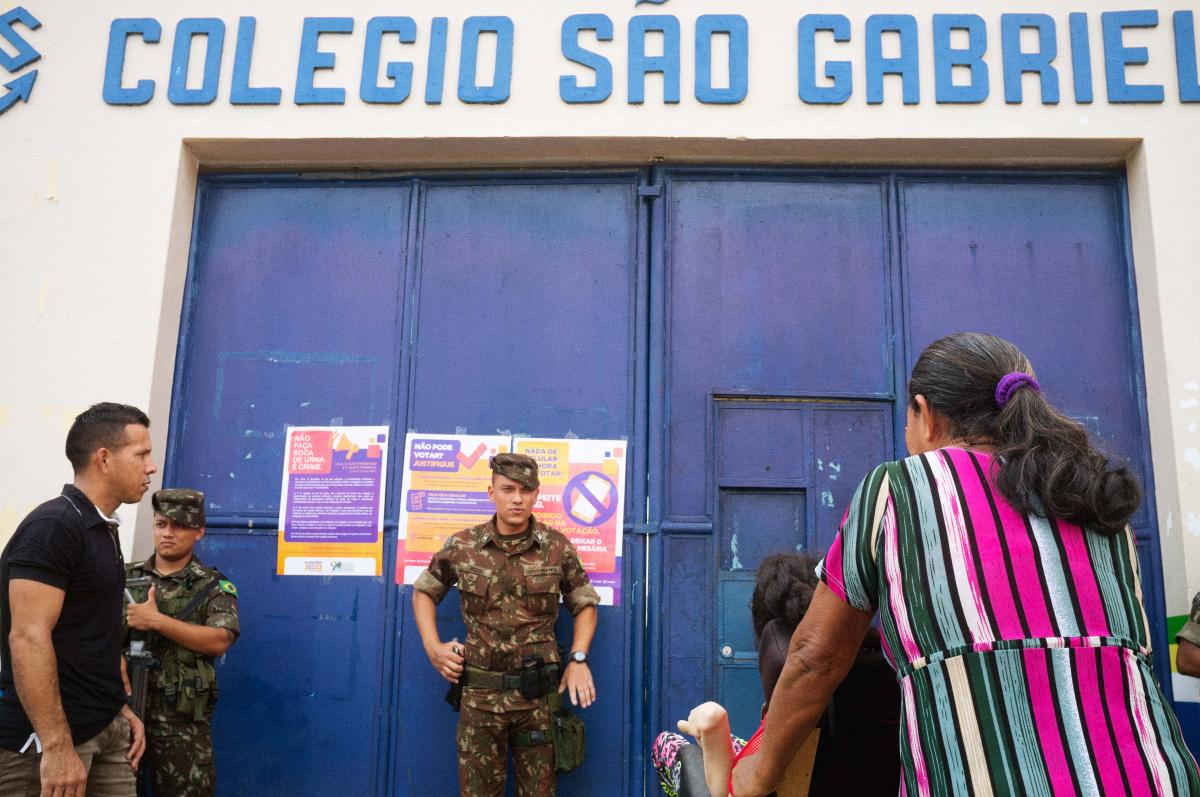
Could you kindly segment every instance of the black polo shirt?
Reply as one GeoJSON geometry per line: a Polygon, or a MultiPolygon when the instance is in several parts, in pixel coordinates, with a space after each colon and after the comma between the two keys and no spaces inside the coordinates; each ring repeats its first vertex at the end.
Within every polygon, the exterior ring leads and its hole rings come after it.
{"type": "Polygon", "coordinates": [[[67,484],[60,496],[39,506],[20,524],[0,556],[0,684],[0,748],[19,750],[34,731],[15,690],[9,638],[11,627],[9,584],[12,579],[26,579],[50,585],[66,592],[61,614],[52,634],[62,703],[75,745],[94,737],[115,718],[125,701],[120,669],[124,583],[124,563],[115,526],[111,526],[81,491],[67,484]]]}

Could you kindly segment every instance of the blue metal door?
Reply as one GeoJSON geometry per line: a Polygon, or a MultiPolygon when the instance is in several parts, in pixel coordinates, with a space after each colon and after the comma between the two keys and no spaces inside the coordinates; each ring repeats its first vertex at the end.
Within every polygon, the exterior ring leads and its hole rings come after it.
{"type": "MultiPolygon", "coordinates": [[[[443,175],[361,180],[207,177],[201,183],[175,379],[165,484],[198,486],[208,493],[209,530],[201,554],[240,584],[243,636],[219,669],[223,693],[215,730],[222,794],[450,794],[455,790],[454,721],[411,621],[410,590],[393,584],[399,470],[389,462],[385,578],[282,578],[275,575],[275,529],[285,425],[388,424],[396,441],[408,430],[624,438],[630,441],[623,605],[602,610],[592,657],[601,701],[584,715],[589,729],[588,764],[560,782],[563,795],[642,793],[647,740],[706,698],[729,703],[737,731],[752,730],[761,700],[747,603],[757,563],[771,550],[825,551],[858,478],[877,460],[901,455],[904,375],[922,346],[943,333],[970,327],[1009,336],[1032,356],[1050,396],[1144,474],[1149,500],[1135,519],[1160,675],[1165,674],[1161,584],[1136,314],[1121,178],[1117,175],[816,173],[680,170],[591,174],[443,175]]],[[[453,595],[438,613],[443,636],[463,635],[453,595]]]]}
{"type": "Polygon", "coordinates": [[[651,640],[661,638],[661,658],[654,658],[651,705],[659,728],[670,727],[699,701],[716,698],[729,705],[735,731],[748,734],[756,724],[762,699],[748,605],[756,566],[765,553],[778,550],[824,551],[860,471],[891,453],[893,373],[886,180],[880,179],[797,179],[779,175],[723,176],[668,172],[654,222],[663,229],[663,251],[651,278],[664,287],[654,306],[662,312],[653,369],[661,371],[665,392],[652,406],[651,452],[663,455],[651,464],[651,519],[662,531],[651,544],[651,602],[660,597],[661,611],[651,611],[651,640]]]}
{"type": "Polygon", "coordinates": [[[1010,337],[1034,359],[1050,397],[1141,473],[1150,498],[1134,518],[1160,678],[1167,673],[1158,550],[1136,314],[1121,178],[1116,175],[880,174],[876,177],[805,173],[666,170],[651,232],[663,245],[653,251],[654,314],[652,374],[664,387],[651,401],[650,515],[652,528],[650,640],[652,727],[669,728],[701,700],[716,698],[729,705],[734,731],[748,734],[756,725],[761,698],[748,605],[757,563],[770,551],[806,550],[822,555],[858,480],[881,459],[903,455],[904,378],[922,347],[941,335],[969,328],[1010,337]]]}
{"type": "MultiPolygon", "coordinates": [[[[644,505],[644,421],[634,395],[645,390],[644,238],[636,172],[595,176],[364,181],[210,178],[202,181],[179,351],[165,483],[198,486],[208,495],[209,530],[201,552],[240,585],[243,638],[218,668],[223,691],[215,732],[222,794],[452,794],[456,789],[454,714],[441,699],[446,687],[429,666],[411,618],[410,588],[393,585],[399,469],[391,462],[384,578],[282,578],[275,575],[275,537],[284,428],[288,425],[388,424],[394,441],[411,429],[629,439],[629,506],[644,505]]],[[[632,537],[625,546],[625,579],[619,607],[603,607],[591,658],[601,700],[584,714],[589,730],[588,763],[560,783],[564,796],[640,792],[642,737],[626,729],[642,727],[641,674],[631,663],[642,655],[643,551],[632,537]]],[[[438,611],[443,636],[464,635],[454,597],[438,611]]],[[[569,618],[557,630],[569,641],[569,618]]]]}

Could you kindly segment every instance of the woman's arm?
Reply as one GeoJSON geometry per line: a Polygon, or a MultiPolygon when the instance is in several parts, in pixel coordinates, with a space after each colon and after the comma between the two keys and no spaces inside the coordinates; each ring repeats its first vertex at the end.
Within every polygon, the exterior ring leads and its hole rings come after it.
{"type": "Polygon", "coordinates": [[[776,789],[788,765],[822,715],[835,689],[852,666],[873,615],[846,604],[822,583],[818,585],[809,609],[791,638],[787,658],[769,704],[760,753],[742,760],[734,771],[734,795],[765,795],[776,789]]]}

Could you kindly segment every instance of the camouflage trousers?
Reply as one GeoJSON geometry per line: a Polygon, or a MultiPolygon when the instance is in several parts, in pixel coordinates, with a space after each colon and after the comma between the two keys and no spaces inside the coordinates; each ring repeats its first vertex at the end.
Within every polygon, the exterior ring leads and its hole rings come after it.
{"type": "Polygon", "coordinates": [[[151,720],[147,725],[147,746],[145,764],[148,768],[154,797],[212,797],[215,793],[215,772],[210,722],[204,721],[163,722],[151,720]]]}
{"type": "Polygon", "coordinates": [[[517,797],[546,797],[555,793],[554,747],[549,743],[527,746],[510,745],[513,737],[533,731],[549,734],[550,716],[545,699],[539,699],[534,707],[511,710],[498,710],[501,706],[489,705],[484,700],[464,700],[461,707],[457,735],[458,764],[460,792],[463,797],[499,797],[504,794],[508,754],[512,748],[517,797]]]}

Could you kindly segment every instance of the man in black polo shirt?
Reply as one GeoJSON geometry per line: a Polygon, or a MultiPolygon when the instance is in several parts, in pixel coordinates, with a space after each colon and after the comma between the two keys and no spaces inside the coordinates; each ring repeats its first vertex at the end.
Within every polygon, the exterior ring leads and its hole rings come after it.
{"type": "Polygon", "coordinates": [[[74,471],[74,483],[64,487],[61,495],[39,506],[19,525],[0,558],[0,783],[2,796],[131,797],[135,794],[134,773],[145,746],[142,724],[126,704],[121,672],[122,618],[125,574],[114,511],[122,504],[140,501],[156,468],[152,459],[148,417],[135,407],[101,402],[78,416],[67,435],[66,452],[74,471]]]}

